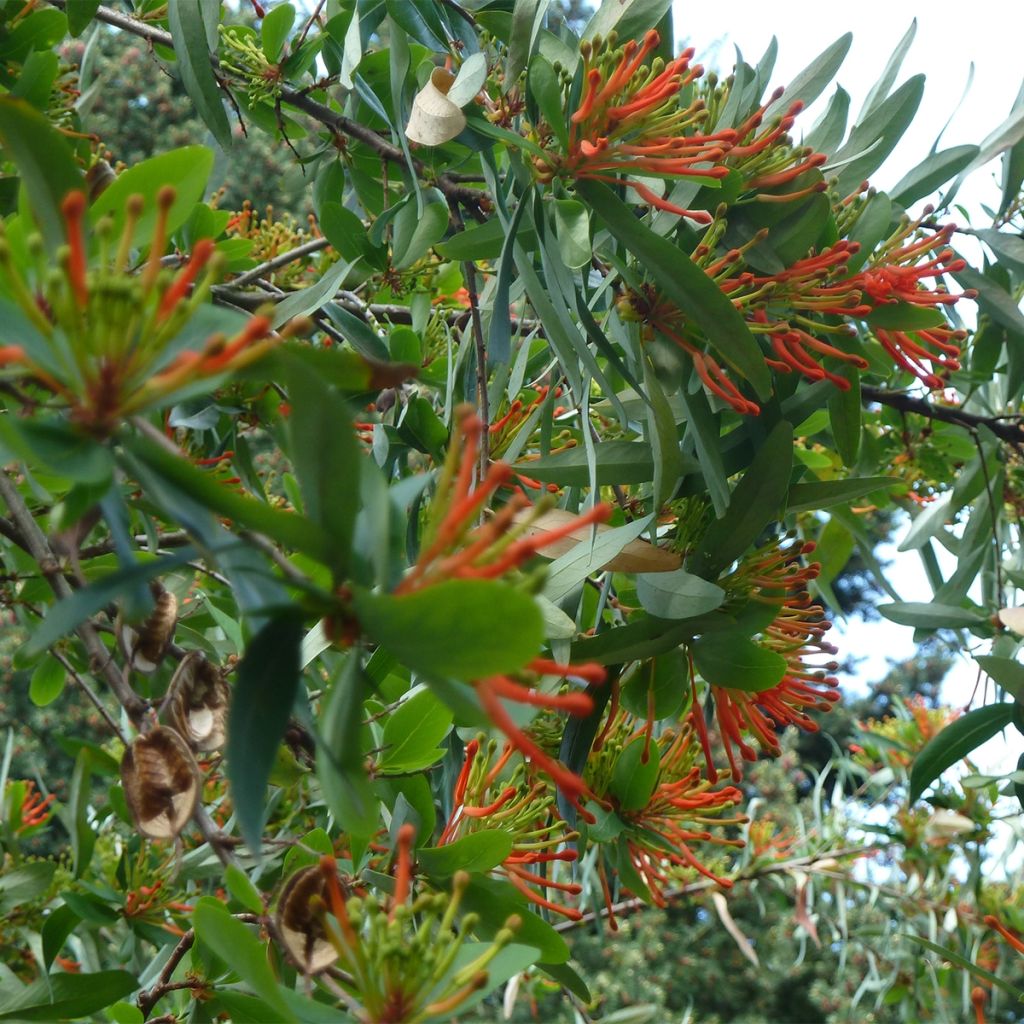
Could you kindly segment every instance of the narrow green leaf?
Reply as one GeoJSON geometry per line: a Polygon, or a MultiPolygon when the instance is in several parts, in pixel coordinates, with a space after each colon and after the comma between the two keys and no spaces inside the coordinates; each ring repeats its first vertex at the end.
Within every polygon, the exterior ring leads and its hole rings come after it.
{"type": "Polygon", "coordinates": [[[635,216],[634,212],[606,186],[595,182],[579,181],[575,189],[591,206],[611,232],[652,276],[666,296],[689,318],[693,320],[724,360],[750,382],[759,396],[764,399],[769,395],[771,386],[770,376],[762,355],[742,316],[712,280],[684,253],[669,241],[653,232],[635,216]]]}
{"type": "Polygon", "coordinates": [[[639,39],[647,30],[656,27],[670,7],[671,0],[613,0],[596,5],[597,9],[584,29],[583,39],[590,40],[599,35],[606,40],[612,29],[616,31],[620,40],[639,39]]]}
{"type": "Polygon", "coordinates": [[[593,256],[593,249],[590,236],[590,226],[588,210],[580,201],[569,199],[560,199],[553,202],[555,226],[559,252],[566,266],[575,270],[589,265],[593,256]]]}
{"type": "Polygon", "coordinates": [[[862,120],[888,97],[904,60],[916,35],[917,19],[914,18],[900,41],[894,49],[888,60],[881,76],[869,92],[859,116],[862,120]]]}
{"type": "Polygon", "coordinates": [[[49,1022],[90,1017],[136,990],[138,983],[134,976],[125,971],[110,970],[88,973],[76,974],[60,972],[38,980],[17,990],[9,986],[0,996],[0,1020],[31,1021],[49,1022]]]}
{"type": "Polygon", "coordinates": [[[518,915],[523,920],[516,932],[516,941],[531,946],[540,951],[543,963],[560,964],[569,959],[569,948],[564,938],[548,923],[529,910],[526,899],[509,883],[477,875],[473,876],[463,895],[461,907],[465,912],[476,913],[480,919],[475,933],[484,938],[490,938],[503,928],[509,916],[518,915]]]}
{"type": "Polygon", "coordinates": [[[444,237],[449,223],[449,210],[443,195],[438,189],[424,189],[423,194],[423,210],[419,210],[414,202],[406,203],[395,218],[392,250],[395,270],[402,270],[417,262],[426,255],[430,248],[444,237]]]}
{"type": "Polygon", "coordinates": [[[420,591],[398,597],[357,589],[354,604],[357,616],[369,635],[406,666],[419,673],[470,680],[519,669],[537,655],[544,638],[543,618],[529,595],[503,582],[488,580],[454,580],[432,585],[420,591]],[[459,634],[457,643],[453,643],[451,629],[457,623],[459,634]]]}
{"type": "Polygon", "coordinates": [[[441,877],[449,877],[460,870],[476,873],[486,873],[504,862],[512,852],[512,837],[510,833],[496,829],[487,829],[471,833],[449,844],[439,847],[418,849],[416,855],[419,866],[429,874],[441,877]]]}
{"type": "MultiPolygon", "coordinates": [[[[642,483],[653,480],[654,463],[650,445],[646,442],[617,441],[613,440],[596,445],[597,483],[601,486],[642,483]]],[[[544,482],[554,482],[564,486],[584,487],[590,485],[586,449],[581,445],[559,453],[516,465],[516,469],[525,475],[544,482]]]]}
{"type": "Polygon", "coordinates": [[[893,200],[906,208],[913,203],[930,195],[970,163],[979,152],[979,147],[972,144],[966,144],[931,154],[919,165],[905,175],[890,193],[893,200]]]}
{"type": "Polygon", "coordinates": [[[726,513],[730,500],[730,492],[723,459],[719,425],[720,417],[712,411],[706,395],[702,389],[690,394],[684,386],[678,393],[687,417],[686,438],[692,441],[697,457],[704,485],[702,489],[710,496],[716,517],[721,517],[726,513]]]}
{"type": "Polygon", "coordinates": [[[845,59],[853,40],[853,33],[847,32],[831,44],[808,64],[792,81],[786,88],[783,96],[769,107],[765,117],[770,117],[777,112],[777,108],[789,105],[798,100],[802,101],[805,109],[817,99],[833,79],[845,59]]]}
{"type": "Polygon", "coordinates": [[[904,933],[904,937],[936,953],[979,978],[1001,988],[1019,1001],[1024,1001],[1024,990],[1019,989],[994,973],[975,964],[959,953],[922,937],[911,933],[904,933]]]}
{"type": "Polygon", "coordinates": [[[358,259],[345,263],[339,262],[330,267],[320,278],[316,284],[306,287],[291,294],[276,305],[271,321],[272,327],[279,328],[292,318],[310,315],[329,302],[342,285],[345,279],[359,261],[358,259]]]}
{"type": "Polygon", "coordinates": [[[847,503],[884,488],[900,486],[900,482],[889,477],[868,477],[826,481],[811,481],[795,484],[790,488],[786,511],[799,512],[824,508],[847,503]]]}
{"type": "Polygon", "coordinates": [[[977,302],[982,311],[989,314],[993,319],[1015,333],[1024,333],[1024,316],[1021,312],[1017,301],[1004,288],[991,278],[969,267],[952,275],[956,281],[964,287],[976,289],[978,293],[977,302]]]}
{"type": "Polygon", "coordinates": [[[238,666],[228,721],[226,756],[228,781],[241,833],[253,854],[259,857],[264,821],[267,782],[291,713],[300,678],[299,655],[304,631],[301,616],[296,613],[283,613],[270,620],[250,642],[238,666]]]}
{"type": "Polygon", "coordinates": [[[168,0],[167,11],[168,23],[173,40],[182,82],[198,113],[223,150],[228,151],[232,147],[231,129],[224,107],[220,90],[211,65],[211,56],[202,4],[189,0],[168,0]]]}
{"type": "Polygon", "coordinates": [[[782,656],[755,643],[746,637],[732,633],[699,636],[690,647],[698,674],[710,684],[748,692],[759,692],[777,685],[786,673],[787,663],[782,656]]]}
{"type": "MultiPolygon", "coordinates": [[[[511,352],[511,320],[508,314],[512,272],[515,262],[515,247],[520,224],[524,214],[533,197],[532,189],[528,189],[520,198],[518,207],[513,215],[501,248],[491,317],[488,330],[487,347],[488,358],[493,362],[508,364],[511,352]]],[[[500,225],[500,220],[496,215],[492,220],[500,225]]]]}
{"type": "Polygon", "coordinates": [[[530,63],[527,78],[528,92],[543,118],[551,128],[562,145],[567,148],[569,140],[563,91],[550,61],[540,54],[535,54],[530,63]]]}
{"type": "Polygon", "coordinates": [[[925,307],[909,303],[898,302],[880,305],[870,312],[865,319],[866,323],[873,328],[880,328],[888,330],[912,331],[946,326],[947,322],[941,312],[933,307],[925,307]]]}
{"type": "Polygon", "coordinates": [[[1024,665],[1012,659],[989,655],[974,657],[977,663],[995,682],[998,686],[1004,689],[1013,696],[1018,703],[1024,704],[1024,665]]]}
{"type": "Polygon", "coordinates": [[[226,963],[263,1001],[276,1021],[297,1021],[275,982],[265,944],[258,939],[251,927],[234,918],[219,901],[211,897],[202,897],[197,901],[193,922],[197,938],[226,963]]]}
{"type": "Polygon", "coordinates": [[[733,492],[725,516],[711,524],[690,561],[689,569],[706,578],[713,578],[754,543],[765,526],[779,515],[789,488],[789,479],[793,456],[793,428],[787,421],[780,421],[761,445],[747,471],[733,492]]]}
{"type": "Polygon", "coordinates": [[[1003,702],[977,708],[954,720],[929,741],[913,761],[910,773],[909,801],[912,805],[931,784],[946,770],[1001,731],[1012,721],[1015,707],[1015,702],[1003,702]]]}
{"type": "Polygon", "coordinates": [[[288,423],[292,463],[302,491],[305,515],[321,526],[327,539],[329,565],[339,576],[344,574],[349,562],[353,532],[359,505],[353,493],[352,482],[358,478],[363,458],[352,425],[352,415],[347,403],[310,368],[295,362],[289,369],[287,383],[292,410],[288,423]]]}
{"type": "MultiPolygon", "coordinates": [[[[860,372],[854,367],[846,365],[835,371],[851,383],[850,389],[844,390],[837,387],[829,397],[827,405],[831,430],[836,449],[846,467],[851,468],[857,463],[861,444],[863,411],[860,389],[860,372]]],[[[788,505],[792,509],[793,497],[792,488],[788,505]]]]}
{"type": "Polygon", "coordinates": [[[951,628],[956,629],[984,625],[988,620],[982,612],[962,607],[922,602],[894,602],[888,604],[878,605],[878,611],[886,618],[901,625],[925,629],[951,628]]]}
{"type": "Polygon", "coordinates": [[[27,193],[30,206],[42,232],[46,247],[51,256],[66,239],[64,218],[61,212],[61,202],[70,191],[83,188],[83,180],[69,145],[42,114],[25,101],[0,96],[0,139],[7,158],[14,163],[27,193]]]}

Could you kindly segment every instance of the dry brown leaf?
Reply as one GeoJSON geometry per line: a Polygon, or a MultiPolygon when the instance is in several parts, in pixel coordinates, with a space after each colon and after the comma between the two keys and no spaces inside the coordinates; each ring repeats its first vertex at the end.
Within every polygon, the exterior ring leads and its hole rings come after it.
{"type": "MultiPolygon", "coordinates": [[[[667,551],[639,538],[627,543],[619,553],[600,569],[611,571],[630,573],[650,573],[675,571],[682,566],[682,558],[678,553],[667,551]]],[[[524,536],[536,536],[562,529],[578,516],[564,509],[551,509],[532,519],[524,532],[524,536]]],[[[550,558],[556,558],[568,552],[581,542],[590,540],[592,525],[584,525],[546,546],[540,554],[550,558]]],[[[531,509],[526,509],[516,515],[515,521],[521,525],[535,514],[531,509]]],[[[605,524],[595,524],[599,535],[613,528],[605,524]]]]}
{"type": "Polygon", "coordinates": [[[721,892],[711,892],[711,898],[721,922],[727,931],[734,940],[742,953],[754,966],[760,968],[759,960],[751,942],[740,929],[732,917],[728,907],[727,900],[721,892]]]}

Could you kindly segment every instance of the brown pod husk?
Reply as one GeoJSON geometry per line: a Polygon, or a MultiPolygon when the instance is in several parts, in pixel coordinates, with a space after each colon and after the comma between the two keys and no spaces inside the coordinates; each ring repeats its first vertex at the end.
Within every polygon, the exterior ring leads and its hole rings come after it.
{"type": "Polygon", "coordinates": [[[178,601],[174,594],[164,588],[161,584],[154,582],[151,587],[155,603],[154,610],[137,631],[129,631],[129,636],[134,636],[129,645],[131,653],[131,664],[134,669],[145,674],[153,673],[162,661],[172,638],[177,620],[178,601]]]}
{"type": "Polygon", "coordinates": [[[295,872],[285,884],[278,902],[276,924],[285,949],[298,968],[308,975],[324,970],[338,959],[338,952],[327,938],[323,922],[324,911],[329,900],[326,881],[319,866],[311,866],[295,872]]]}
{"type": "Polygon", "coordinates": [[[192,651],[182,660],[170,684],[169,722],[193,749],[200,752],[209,752],[219,749],[225,743],[230,690],[220,669],[207,660],[200,652],[192,651]]]}
{"type": "Polygon", "coordinates": [[[171,728],[160,726],[136,738],[123,756],[120,770],[126,801],[140,833],[152,839],[172,839],[178,835],[193,813],[199,794],[200,774],[194,757],[183,739],[171,728]]]}

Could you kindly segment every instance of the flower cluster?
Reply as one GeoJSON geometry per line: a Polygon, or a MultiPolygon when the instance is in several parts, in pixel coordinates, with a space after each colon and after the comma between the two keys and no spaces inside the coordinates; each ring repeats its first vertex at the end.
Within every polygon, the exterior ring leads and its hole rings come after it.
{"type": "MultiPolygon", "coordinates": [[[[779,683],[761,690],[746,689],[744,679],[737,679],[734,686],[709,684],[719,728],[734,782],[742,777],[735,751],[746,761],[756,761],[757,753],[744,737],[751,736],[765,752],[777,757],[780,750],[777,729],[791,725],[813,733],[819,727],[807,712],[828,711],[839,698],[836,678],[829,674],[838,668],[836,661],[811,665],[805,659],[836,654],[836,648],[822,639],[831,626],[822,607],[812,601],[805,587],[821,572],[819,563],[801,564],[800,557],[814,551],[813,542],[783,544],[776,540],[750,554],[721,584],[728,592],[740,595],[756,605],[764,605],[775,614],[756,639],[760,646],[780,656],[786,667],[779,683]]],[[[690,718],[698,733],[707,758],[709,779],[717,782],[717,772],[712,763],[709,736],[697,698],[696,674],[692,675],[693,699],[690,718]]]]}
{"type": "MultiPolygon", "coordinates": [[[[26,278],[7,241],[0,235],[0,283],[14,300],[23,317],[7,325],[10,342],[0,348],[0,365],[38,383],[66,403],[73,421],[101,438],[112,433],[126,416],[163,404],[202,381],[219,379],[257,359],[274,343],[268,318],[253,315],[230,337],[214,332],[196,349],[185,328],[209,293],[219,265],[212,240],[199,240],[177,273],[163,270],[162,257],[167,244],[167,218],[176,193],[169,185],[157,195],[157,215],[147,258],[136,273],[131,264],[136,228],[144,212],[144,199],[136,194],[126,202],[123,231],[112,254],[111,220],[103,217],[97,225],[99,260],[90,268],[85,228],[86,198],[81,191],[70,192],[61,203],[68,243],[58,254],[60,270],[39,273],[36,281],[26,278]]],[[[42,260],[38,240],[31,241],[36,258],[42,260]]]]}
{"type": "Polygon", "coordinates": [[[574,920],[582,916],[577,909],[565,906],[544,895],[545,889],[576,896],[581,890],[579,884],[556,880],[548,872],[559,863],[569,863],[577,860],[577,851],[568,845],[579,838],[556,813],[554,794],[546,780],[530,774],[522,761],[506,774],[509,763],[516,751],[511,743],[507,743],[498,757],[496,743],[480,736],[466,744],[464,763],[456,782],[452,800],[453,809],[437,843],[441,847],[480,830],[498,830],[509,835],[512,841],[511,851],[500,867],[500,873],[533,903],[574,920]]]}
{"type": "Polygon", "coordinates": [[[336,963],[342,970],[340,984],[331,986],[359,1021],[401,1024],[451,1017],[488,982],[487,966],[512,939],[520,921],[513,915],[482,952],[460,967],[456,962],[478,920],[471,912],[456,920],[470,877],[464,870],[455,874],[450,894],[425,892],[413,897],[412,826],[404,824],[398,833],[391,895],[345,893],[333,857],[323,856],[318,866],[303,869],[286,884],[278,914],[278,927],[289,951],[303,969],[321,970],[336,963]]]}
{"type": "MultiPolygon", "coordinates": [[[[712,764],[707,760],[704,772],[698,761],[702,752],[689,725],[667,729],[654,737],[650,720],[645,722],[612,703],[583,775],[595,800],[616,815],[624,827],[621,838],[629,861],[624,874],[621,853],[618,862],[620,880],[628,889],[642,883],[656,905],[665,906],[665,887],[682,872],[693,870],[727,889],[732,883],[702,862],[691,848],[697,843],[723,847],[743,847],[743,839],[710,831],[746,823],[745,815],[726,815],[743,800],[741,792],[733,786],[712,790],[712,764]],[[637,781],[646,775],[650,781],[637,790],[637,781]],[[632,886],[628,868],[633,870],[632,886]]],[[[608,873],[602,859],[599,869],[611,926],[615,927],[608,873]]]]}

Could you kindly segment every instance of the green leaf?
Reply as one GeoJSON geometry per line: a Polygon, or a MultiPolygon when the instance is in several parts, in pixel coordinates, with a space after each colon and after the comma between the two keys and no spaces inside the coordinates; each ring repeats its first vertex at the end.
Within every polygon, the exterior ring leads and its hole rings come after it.
{"type": "MultiPolygon", "coordinates": [[[[860,372],[854,367],[847,365],[835,371],[851,383],[851,387],[845,391],[837,387],[829,396],[827,405],[831,430],[836,449],[845,467],[852,468],[857,462],[861,446],[863,408],[861,403],[860,382],[860,372]]],[[[792,508],[793,496],[792,487],[788,504],[792,508]]]]}
{"type": "Polygon", "coordinates": [[[731,633],[722,633],[699,636],[690,647],[697,671],[709,684],[750,692],[759,692],[777,685],[786,673],[787,663],[783,657],[759,645],[746,637],[731,633]]]}
{"type": "Polygon", "coordinates": [[[510,916],[519,915],[523,921],[516,933],[517,942],[531,946],[540,951],[542,962],[554,964],[565,963],[569,957],[569,948],[564,938],[548,923],[529,910],[526,899],[509,883],[485,877],[473,876],[462,898],[461,909],[465,912],[477,913],[480,919],[475,933],[484,938],[491,938],[503,927],[510,916]]]}
{"type": "Polygon", "coordinates": [[[539,20],[545,13],[547,5],[539,0],[515,0],[512,12],[511,27],[504,76],[504,91],[507,92],[515,86],[520,75],[527,64],[539,27],[539,20]]]}
{"type": "Polygon", "coordinates": [[[133,231],[133,246],[138,249],[150,245],[158,214],[156,199],[158,193],[166,184],[175,188],[175,199],[167,214],[166,232],[168,237],[179,229],[188,219],[197,203],[201,202],[214,164],[214,152],[206,146],[192,145],[161,153],[132,166],[121,173],[89,208],[90,222],[94,225],[104,216],[112,218],[111,236],[116,239],[121,236],[127,214],[126,205],[128,198],[139,193],[146,203],[133,231]]]}
{"type": "Polygon", "coordinates": [[[648,613],[663,619],[685,619],[706,613],[720,607],[725,599],[725,592],[718,586],[700,577],[680,569],[673,572],[638,574],[636,578],[637,594],[641,605],[648,613]]]}
{"type": "Polygon", "coordinates": [[[119,969],[89,973],[75,974],[60,972],[36,981],[14,992],[8,987],[0,996],[0,1020],[33,1021],[47,1022],[90,1017],[136,990],[138,983],[133,975],[119,969]]]}
{"type": "Polygon", "coordinates": [[[66,671],[63,665],[53,656],[45,656],[32,674],[29,689],[29,696],[32,703],[39,707],[47,706],[57,699],[63,691],[66,679],[66,671]]]}
{"type": "Polygon", "coordinates": [[[83,188],[83,180],[69,145],[42,114],[25,101],[0,96],[0,138],[6,157],[14,163],[27,193],[29,204],[42,232],[46,247],[51,256],[66,240],[65,224],[61,209],[62,200],[71,191],[83,188]]]}
{"type": "Polygon", "coordinates": [[[1008,265],[1015,275],[1024,276],[1024,240],[1019,235],[1009,232],[992,229],[980,229],[974,233],[985,242],[1000,261],[1008,265]]]}
{"type": "Polygon", "coordinates": [[[767,524],[778,517],[788,491],[793,452],[793,428],[787,421],[780,421],[761,445],[747,471],[733,492],[725,516],[711,524],[690,561],[689,568],[706,578],[713,578],[751,546],[767,524]]]}
{"type": "Polygon", "coordinates": [[[645,32],[658,24],[670,7],[671,0],[612,0],[600,4],[584,29],[583,38],[589,41],[599,34],[604,40],[612,30],[616,31],[621,41],[641,38],[645,32]]]}
{"type": "Polygon", "coordinates": [[[954,720],[930,740],[915,758],[910,771],[909,803],[913,804],[932,783],[946,770],[1004,729],[1012,721],[1016,704],[1012,702],[1003,702],[975,709],[954,720]]]}
{"type": "Polygon", "coordinates": [[[577,972],[568,964],[546,964],[542,963],[536,965],[538,969],[579,998],[585,1005],[589,1005],[593,998],[587,985],[577,972]]]}
{"type": "Polygon", "coordinates": [[[232,863],[225,868],[224,882],[226,888],[232,897],[252,913],[262,914],[265,909],[259,891],[244,870],[237,865],[232,863]]]}
{"type": "Polygon", "coordinates": [[[659,749],[656,743],[647,743],[643,735],[633,740],[623,749],[615,763],[609,792],[618,800],[619,808],[624,811],[638,811],[646,806],[657,784],[660,771],[659,749]],[[648,756],[645,762],[644,758],[645,748],[648,756]]]}
{"type": "Polygon", "coordinates": [[[486,873],[504,862],[511,855],[513,842],[511,833],[496,829],[487,829],[468,834],[453,842],[440,847],[418,849],[416,856],[420,867],[429,874],[441,877],[449,877],[459,870],[475,873],[486,873]]]}
{"type": "Polygon", "coordinates": [[[1012,659],[988,655],[990,656],[978,656],[974,659],[984,672],[992,678],[996,684],[1012,695],[1018,703],[1024,704],[1024,665],[1012,659]]]}
{"type": "Polygon", "coordinates": [[[759,396],[765,399],[771,392],[771,379],[759,348],[741,315],[713,281],[684,253],[669,241],[653,232],[635,216],[634,211],[603,184],[581,180],[576,186],[577,192],[586,200],[615,237],[620,241],[655,280],[667,298],[700,328],[721,357],[750,382],[759,396]]]}
{"type": "Polygon", "coordinates": [[[825,508],[850,502],[878,490],[901,485],[900,481],[887,477],[865,477],[840,480],[822,481],[815,480],[795,484],[790,487],[787,508],[788,512],[799,512],[825,508]]]}
{"type": "Polygon", "coordinates": [[[0,912],[7,913],[21,905],[29,903],[45,893],[50,886],[56,870],[56,864],[48,861],[39,861],[24,864],[6,871],[0,876],[0,912]]]}
{"type": "Polygon", "coordinates": [[[447,231],[449,220],[449,210],[443,195],[438,189],[425,189],[423,193],[423,210],[419,210],[416,203],[412,201],[405,203],[395,218],[392,251],[395,270],[401,270],[411,266],[425,256],[431,247],[442,239],[447,231]]]}
{"type": "Polygon", "coordinates": [[[563,147],[568,148],[569,140],[563,92],[551,62],[538,53],[531,59],[527,76],[528,94],[536,105],[541,115],[554,132],[556,137],[563,147]]]}
{"type": "Polygon", "coordinates": [[[212,69],[211,56],[202,4],[189,0],[168,0],[167,10],[168,24],[174,43],[175,52],[183,85],[200,116],[223,150],[228,151],[232,145],[231,129],[223,104],[222,96],[212,69]]]}
{"type": "Polygon", "coordinates": [[[264,823],[267,783],[292,710],[300,678],[299,654],[304,630],[300,613],[290,612],[273,617],[253,638],[238,665],[228,720],[226,754],[228,781],[241,833],[253,854],[259,857],[264,823]]]}
{"type": "Polygon", "coordinates": [[[67,939],[81,920],[78,914],[68,905],[64,904],[51,910],[44,921],[41,930],[44,969],[48,971],[58,953],[59,954],[67,939]]]}
{"type": "Polygon", "coordinates": [[[543,593],[549,601],[558,602],[589,575],[597,571],[622,551],[625,546],[642,535],[650,527],[651,515],[610,530],[599,532],[593,540],[589,538],[582,540],[571,549],[553,561],[549,567],[543,593]]]}
{"type": "Polygon", "coordinates": [[[258,939],[251,927],[232,917],[219,901],[211,897],[202,897],[197,901],[193,919],[193,925],[197,938],[226,963],[263,1001],[276,1021],[296,1021],[275,980],[265,944],[258,939]]]}
{"type": "Polygon", "coordinates": [[[968,266],[952,275],[956,281],[964,287],[976,289],[978,293],[977,302],[982,311],[1011,331],[1018,333],[1024,332],[1024,314],[1021,313],[1017,300],[995,281],[968,266]]]}
{"type": "Polygon", "coordinates": [[[765,117],[770,117],[776,112],[776,108],[789,105],[798,100],[803,102],[805,109],[817,99],[834,78],[849,51],[854,35],[848,31],[816,57],[787,85],[783,96],[772,104],[768,109],[765,117]]]}
{"type": "Polygon", "coordinates": [[[332,299],[352,269],[360,260],[356,259],[347,263],[339,262],[330,267],[315,284],[294,292],[277,304],[271,319],[272,327],[277,329],[293,318],[310,315],[321,308],[332,299]]]}
{"type": "Polygon", "coordinates": [[[579,269],[589,265],[593,257],[593,249],[590,236],[589,212],[582,202],[570,199],[554,200],[554,216],[559,252],[566,266],[572,269],[579,269]]]}
{"type": "Polygon", "coordinates": [[[973,963],[958,952],[942,946],[920,936],[910,933],[903,933],[904,937],[927,948],[979,978],[1001,988],[1020,1001],[1024,1000],[1024,990],[1019,989],[994,973],[973,963]]]}
{"type": "Polygon", "coordinates": [[[343,576],[349,563],[353,532],[360,503],[352,482],[358,479],[363,459],[352,425],[352,414],[346,402],[310,368],[295,362],[289,369],[287,377],[288,392],[292,410],[288,420],[291,460],[301,489],[306,515],[321,526],[327,541],[328,564],[338,576],[343,576]]]}
{"type": "Polygon", "coordinates": [[[380,744],[383,754],[375,769],[380,773],[410,772],[422,770],[439,760],[445,752],[438,746],[451,729],[453,714],[431,691],[423,690],[403,702],[387,719],[380,744]]]}
{"type": "Polygon", "coordinates": [[[966,144],[931,154],[913,170],[907,173],[890,192],[893,201],[907,207],[918,200],[928,196],[944,184],[965,167],[977,156],[979,149],[978,145],[966,144]]]}
{"type": "MultiPolygon", "coordinates": [[[[909,79],[854,127],[846,144],[835,156],[834,163],[843,164],[839,173],[839,193],[843,194],[855,188],[881,166],[905,134],[916,113],[923,95],[925,76],[920,74],[909,79]]],[[[828,173],[828,164],[823,170],[828,173]]]]}
{"type": "Polygon", "coordinates": [[[407,595],[392,596],[356,589],[354,604],[358,618],[368,634],[407,667],[418,673],[472,680],[496,674],[517,671],[536,656],[545,638],[542,615],[529,595],[501,581],[465,579],[446,581],[407,595]],[[452,624],[458,624],[458,641],[453,643],[452,624]]]}
{"type": "Polygon", "coordinates": [[[282,49],[293,27],[296,11],[290,3],[283,3],[267,11],[261,25],[261,35],[262,49],[265,57],[270,64],[277,64],[281,56],[282,49]]]}
{"type": "Polygon", "coordinates": [[[730,493],[721,451],[720,424],[721,416],[712,412],[707,396],[702,389],[688,395],[684,386],[678,393],[687,416],[686,437],[694,445],[704,485],[703,489],[710,495],[715,515],[719,517],[724,515],[729,505],[730,493]]]}
{"type": "Polygon", "coordinates": [[[652,709],[655,719],[660,720],[676,715],[689,697],[689,692],[685,682],[689,673],[688,665],[681,649],[677,648],[644,661],[621,682],[621,702],[626,709],[644,719],[652,709]]]}
{"type": "Polygon", "coordinates": [[[44,651],[95,613],[118,599],[137,584],[147,582],[195,558],[197,553],[194,548],[188,547],[169,555],[119,570],[91,583],[50,607],[45,618],[28,640],[22,651],[23,656],[34,656],[44,651]]]}
{"type": "Polygon", "coordinates": [[[271,506],[264,502],[250,498],[222,485],[210,474],[195,466],[185,458],[177,456],[150,439],[138,435],[123,438],[122,445],[158,475],[180,488],[211,511],[264,534],[285,546],[308,555],[325,564],[332,545],[322,529],[306,517],[271,506]]]}
{"type": "Polygon", "coordinates": [[[984,625],[989,620],[981,611],[955,606],[922,602],[893,602],[878,606],[878,611],[886,618],[901,625],[924,629],[950,628],[955,629],[984,625]]]}
{"type": "MultiPolygon", "coordinates": [[[[501,249],[493,301],[493,310],[488,328],[487,353],[491,362],[507,364],[510,360],[511,344],[511,319],[507,312],[509,307],[512,272],[515,261],[515,250],[520,224],[532,198],[532,191],[528,190],[522,197],[510,223],[501,249]]],[[[501,222],[496,216],[493,220],[501,222]]]]}
{"type": "Polygon", "coordinates": [[[947,321],[940,311],[933,307],[924,307],[910,303],[896,302],[879,306],[866,316],[865,321],[870,327],[889,330],[908,331],[923,330],[946,326],[947,321]]]}
{"type": "Polygon", "coordinates": [[[3,417],[0,421],[0,454],[8,453],[11,458],[24,460],[29,466],[42,467],[76,482],[90,484],[103,484],[112,477],[113,464],[109,448],[76,429],[65,420],[37,416],[32,418],[3,417]]]}
{"type": "Polygon", "coordinates": [[[392,21],[403,30],[413,39],[433,51],[448,51],[447,33],[438,16],[438,12],[432,0],[425,3],[414,0],[386,0],[387,12],[392,21]]]}
{"type": "MultiPolygon", "coordinates": [[[[642,483],[653,480],[654,463],[650,445],[646,442],[637,442],[612,440],[596,445],[597,482],[599,486],[642,483]]],[[[514,468],[529,477],[545,482],[553,482],[565,486],[584,487],[590,484],[586,448],[580,445],[554,455],[545,456],[537,460],[517,464],[514,468]]]]}
{"type": "Polygon", "coordinates": [[[332,686],[321,712],[321,734],[317,750],[317,772],[326,803],[339,827],[348,834],[353,843],[365,845],[379,826],[379,810],[377,797],[365,769],[361,738],[366,680],[358,657],[351,653],[341,672],[332,686]]]}
{"type": "Polygon", "coordinates": [[[68,30],[73,37],[77,37],[81,35],[91,22],[100,6],[101,0],[74,0],[66,6],[66,12],[68,24],[68,30]]]}
{"type": "Polygon", "coordinates": [[[436,252],[445,259],[453,261],[471,261],[498,258],[502,252],[503,244],[508,234],[499,217],[495,216],[482,224],[472,226],[435,245],[436,252]]]}

